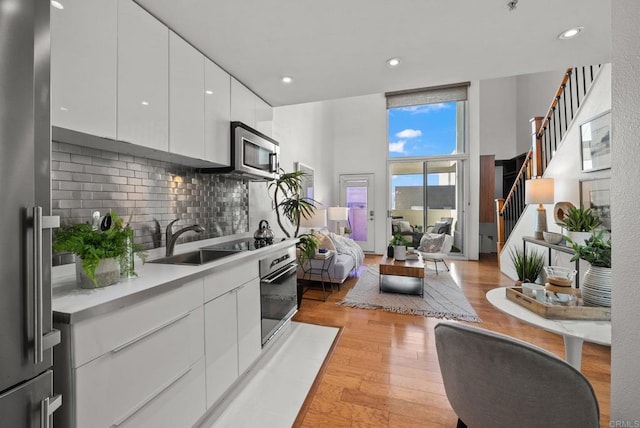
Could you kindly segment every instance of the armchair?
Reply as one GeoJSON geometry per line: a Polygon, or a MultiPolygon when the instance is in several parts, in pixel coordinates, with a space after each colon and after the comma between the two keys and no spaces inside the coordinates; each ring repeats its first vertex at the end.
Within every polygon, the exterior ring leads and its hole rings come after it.
{"type": "Polygon", "coordinates": [[[452,248],[453,244],[453,238],[451,235],[442,233],[441,234],[425,233],[420,240],[420,244],[416,251],[420,253],[425,263],[428,261],[434,262],[437,275],[438,273],[438,261],[444,264],[448,272],[449,270],[448,266],[446,263],[445,258],[452,248]]]}
{"type": "Polygon", "coordinates": [[[548,427],[599,427],[599,410],[597,398],[589,381],[578,371],[563,360],[540,348],[519,340],[473,326],[450,323],[439,323],[435,328],[436,349],[447,398],[458,417],[458,427],[548,427]]]}

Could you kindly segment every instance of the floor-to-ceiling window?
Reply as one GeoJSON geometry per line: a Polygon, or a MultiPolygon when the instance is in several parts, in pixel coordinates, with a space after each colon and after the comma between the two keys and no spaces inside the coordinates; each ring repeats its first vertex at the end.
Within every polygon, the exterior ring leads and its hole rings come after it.
{"type": "Polygon", "coordinates": [[[446,232],[454,237],[454,252],[464,252],[464,178],[467,174],[468,162],[466,143],[467,127],[466,103],[467,84],[387,94],[388,120],[389,208],[390,218],[409,222],[415,233],[433,231],[433,225],[447,223],[446,232]]]}

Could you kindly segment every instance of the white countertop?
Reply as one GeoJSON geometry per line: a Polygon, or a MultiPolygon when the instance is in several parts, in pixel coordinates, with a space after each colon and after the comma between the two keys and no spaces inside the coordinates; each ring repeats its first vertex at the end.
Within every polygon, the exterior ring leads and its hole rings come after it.
{"type": "MultiPolygon", "coordinates": [[[[123,279],[118,283],[107,287],[92,289],[81,289],[76,283],[75,264],[53,267],[52,272],[52,307],[54,314],[54,320],[58,322],[71,323],[123,307],[178,286],[191,277],[196,278],[219,269],[225,265],[256,261],[267,253],[294,245],[298,239],[289,239],[252,251],[242,251],[230,256],[198,266],[193,266],[150,263],[144,264],[136,258],[135,268],[138,278],[123,279]]],[[[174,255],[195,250],[199,248],[243,238],[252,238],[251,234],[241,234],[218,238],[190,242],[176,246],[174,255]]],[[[149,261],[164,256],[165,247],[148,251],[149,261]]]]}

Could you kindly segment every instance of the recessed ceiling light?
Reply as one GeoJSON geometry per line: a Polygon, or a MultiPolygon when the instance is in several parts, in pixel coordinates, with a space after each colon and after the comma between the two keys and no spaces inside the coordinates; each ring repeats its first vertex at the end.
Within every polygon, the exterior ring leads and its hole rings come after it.
{"type": "Polygon", "coordinates": [[[564,40],[572,38],[578,35],[584,28],[584,27],[579,26],[581,27],[574,27],[566,30],[559,34],[558,37],[559,39],[564,40]]]}
{"type": "Polygon", "coordinates": [[[140,103],[144,106],[148,106],[149,104],[149,102],[147,101],[143,101],[140,103]]]}
{"type": "Polygon", "coordinates": [[[205,93],[208,95],[212,95],[213,93],[214,92],[210,90],[206,90],[205,93]]]}
{"type": "Polygon", "coordinates": [[[52,6],[57,9],[61,10],[65,8],[64,7],[59,1],[53,0],[51,2],[51,6],[52,6]]]}
{"type": "Polygon", "coordinates": [[[293,78],[289,76],[285,76],[281,78],[282,83],[289,84],[293,82],[293,78]]]}
{"type": "Polygon", "coordinates": [[[400,59],[398,58],[392,58],[387,60],[387,65],[390,67],[395,67],[399,65],[400,63],[400,59]]]}
{"type": "Polygon", "coordinates": [[[68,111],[68,109],[66,107],[62,106],[60,108],[61,111],[68,111]]]}

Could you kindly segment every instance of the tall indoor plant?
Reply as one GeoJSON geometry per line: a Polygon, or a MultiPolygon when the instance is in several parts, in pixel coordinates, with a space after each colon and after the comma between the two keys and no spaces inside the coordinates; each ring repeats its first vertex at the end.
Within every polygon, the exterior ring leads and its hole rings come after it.
{"type": "Polygon", "coordinates": [[[316,210],[315,200],[302,195],[304,171],[286,172],[281,168],[279,174],[275,181],[269,183],[269,189],[273,191],[273,199],[275,207],[277,222],[284,234],[288,237],[292,236],[283,223],[283,217],[287,219],[295,228],[293,233],[293,237],[297,237],[301,241],[296,245],[300,249],[299,262],[301,263],[314,256],[319,244],[317,238],[311,234],[305,234],[299,235],[300,223],[300,218],[310,218],[316,210]]]}

